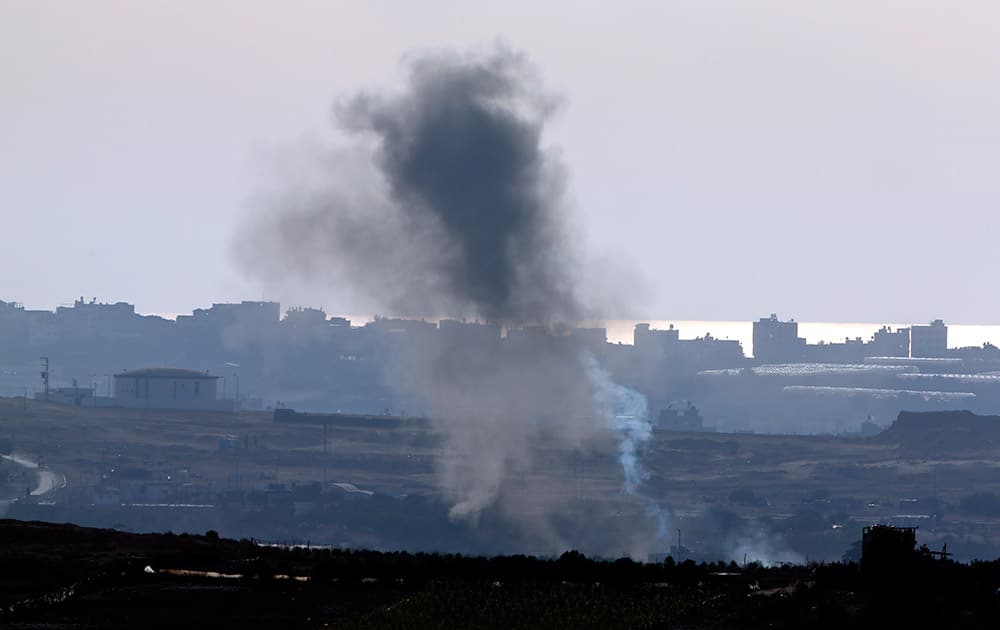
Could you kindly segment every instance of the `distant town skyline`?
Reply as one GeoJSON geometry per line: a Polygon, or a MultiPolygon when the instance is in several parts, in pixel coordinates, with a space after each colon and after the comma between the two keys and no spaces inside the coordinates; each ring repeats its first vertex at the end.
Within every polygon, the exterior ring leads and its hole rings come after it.
{"type": "Polygon", "coordinates": [[[0,207],[5,245],[0,250],[0,299],[23,301],[33,308],[52,308],[79,295],[132,302],[144,313],[184,312],[218,301],[264,298],[326,307],[329,312],[362,313],[384,310],[338,287],[287,282],[263,286],[243,275],[232,254],[233,240],[253,198],[274,177],[295,176],[298,155],[339,146],[341,139],[330,123],[333,103],[362,89],[396,90],[402,80],[399,61],[417,50],[479,50],[500,41],[527,56],[561,104],[543,140],[566,163],[568,210],[582,256],[583,287],[609,316],[749,321],[773,311],[802,320],[991,323],[1000,311],[1000,296],[986,280],[997,262],[995,213],[1000,194],[993,167],[1000,159],[1000,8],[985,3],[958,9],[932,2],[886,1],[816,7],[782,2],[612,5],[574,2],[516,3],[493,7],[444,3],[354,3],[182,2],[134,4],[97,0],[85,3],[8,3],[0,8],[0,207]]]}
{"type": "MultiPolygon", "coordinates": [[[[665,318],[660,316],[648,318],[611,318],[565,322],[585,327],[598,326],[606,328],[608,342],[632,344],[635,324],[648,323],[654,329],[663,330],[676,327],[680,332],[680,339],[694,339],[708,335],[721,339],[738,340],[748,355],[753,355],[753,321],[769,317],[762,313],[756,318],[724,320],[665,318]]],[[[782,314],[778,319],[798,322],[800,335],[810,344],[827,343],[840,343],[847,339],[871,340],[872,335],[884,327],[894,330],[929,323],[925,321],[890,322],[885,320],[859,322],[807,321],[782,314]]],[[[947,322],[950,332],[948,348],[977,347],[985,343],[1000,346],[1000,324],[983,324],[956,322],[947,322]]],[[[323,310],[329,318],[342,317],[348,319],[353,326],[360,326],[374,320],[376,316],[391,317],[395,314],[385,312],[353,313],[331,310],[320,304],[306,304],[284,303],[276,300],[280,305],[280,313],[301,308],[323,310]]],[[[135,307],[135,312],[141,315],[161,317],[172,320],[178,317],[191,315],[195,309],[208,309],[214,304],[237,303],[241,301],[214,300],[185,311],[153,312],[144,311],[128,300],[120,300],[135,307]]],[[[73,307],[77,300],[113,303],[119,300],[108,301],[92,297],[79,296],[73,300],[48,307],[24,303],[8,297],[0,300],[21,305],[30,310],[54,310],[58,307],[73,307]]],[[[438,321],[449,317],[425,317],[428,321],[438,321]]]]}

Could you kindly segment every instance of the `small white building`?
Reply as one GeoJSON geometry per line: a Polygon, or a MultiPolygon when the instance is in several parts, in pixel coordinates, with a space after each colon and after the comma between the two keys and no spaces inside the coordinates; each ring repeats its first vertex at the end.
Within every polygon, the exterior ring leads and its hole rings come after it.
{"type": "Polygon", "coordinates": [[[210,375],[206,372],[186,369],[161,367],[132,370],[114,375],[115,388],[114,401],[118,406],[136,408],[222,410],[229,411],[233,410],[235,401],[218,399],[218,376],[210,375]]]}

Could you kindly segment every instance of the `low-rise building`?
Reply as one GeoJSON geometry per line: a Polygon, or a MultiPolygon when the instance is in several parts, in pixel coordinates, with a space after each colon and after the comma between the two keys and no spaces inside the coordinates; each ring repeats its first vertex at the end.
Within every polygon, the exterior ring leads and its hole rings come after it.
{"type": "Polygon", "coordinates": [[[235,401],[218,398],[218,376],[194,370],[176,368],[158,367],[127,371],[114,375],[115,389],[114,396],[117,406],[136,408],[221,410],[228,411],[233,410],[235,401]]]}

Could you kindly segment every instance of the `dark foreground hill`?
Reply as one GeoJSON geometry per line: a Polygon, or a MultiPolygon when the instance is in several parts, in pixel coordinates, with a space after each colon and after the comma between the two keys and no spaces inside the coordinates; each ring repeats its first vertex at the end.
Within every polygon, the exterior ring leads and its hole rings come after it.
{"type": "Polygon", "coordinates": [[[54,524],[0,520],[0,626],[12,628],[253,627],[438,628],[773,628],[1000,627],[996,586],[1000,585],[1000,562],[966,565],[926,558],[897,571],[866,577],[856,564],[771,567],[684,563],[640,564],[625,559],[596,562],[572,551],[552,560],[521,556],[491,558],[321,549],[286,549],[204,535],[138,534],[54,524]]]}

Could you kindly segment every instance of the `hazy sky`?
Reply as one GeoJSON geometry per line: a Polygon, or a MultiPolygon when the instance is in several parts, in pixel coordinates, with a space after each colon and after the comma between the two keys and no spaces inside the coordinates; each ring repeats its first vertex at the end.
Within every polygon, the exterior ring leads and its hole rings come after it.
{"type": "Polygon", "coordinates": [[[218,301],[267,298],[323,306],[330,312],[365,312],[330,288],[261,287],[243,275],[234,262],[231,245],[250,198],[300,146],[337,144],[330,113],[335,100],[369,87],[392,89],[403,77],[399,60],[408,52],[432,49],[486,49],[498,40],[526,53],[565,103],[545,136],[568,165],[570,200],[583,249],[592,260],[626,270],[624,285],[636,289],[621,316],[691,319],[750,319],[773,312],[803,320],[996,322],[1000,296],[994,282],[1000,233],[1000,6],[993,2],[707,2],[402,2],[105,1],[65,2],[0,0],[0,298],[48,308],[81,296],[134,302],[141,312],[183,312],[218,301]]]}

